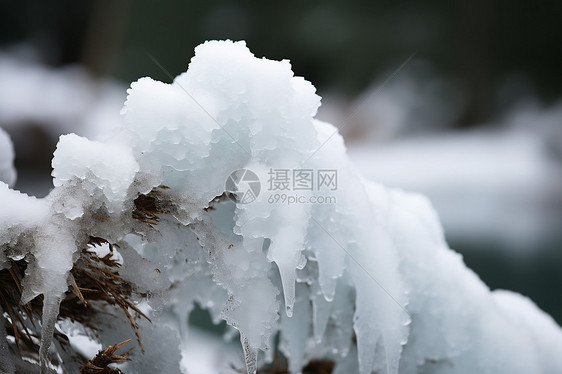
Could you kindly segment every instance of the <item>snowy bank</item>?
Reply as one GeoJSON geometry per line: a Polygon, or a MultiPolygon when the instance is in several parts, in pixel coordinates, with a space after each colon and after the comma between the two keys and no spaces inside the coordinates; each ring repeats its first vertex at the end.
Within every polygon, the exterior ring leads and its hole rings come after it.
{"type": "Polygon", "coordinates": [[[357,144],[349,149],[349,154],[360,173],[366,178],[392,187],[421,192],[430,198],[443,222],[448,237],[454,240],[480,244],[484,247],[490,243],[496,243],[507,249],[531,252],[545,239],[557,234],[559,222],[562,218],[555,209],[561,198],[562,173],[560,173],[560,162],[549,154],[543,128],[509,128],[493,131],[478,131],[433,135],[429,134],[405,138],[375,145],[357,144]]]}

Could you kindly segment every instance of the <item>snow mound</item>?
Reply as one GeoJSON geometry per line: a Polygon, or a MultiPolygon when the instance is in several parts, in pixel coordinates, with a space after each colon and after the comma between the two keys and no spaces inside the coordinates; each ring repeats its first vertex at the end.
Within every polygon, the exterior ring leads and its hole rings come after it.
{"type": "MultiPolygon", "coordinates": [[[[123,112],[125,126],[106,142],[95,142],[72,134],[61,137],[53,161],[54,190],[43,200],[33,199],[0,185],[0,202],[14,208],[0,212],[0,243],[2,267],[8,266],[8,259],[27,257],[29,265],[24,282],[23,302],[44,294],[41,358],[45,368],[59,304],[69,284],[69,271],[92,236],[116,245],[122,266],[119,274],[148,299],[139,306],[153,321],[138,323],[147,351],[134,350],[129,368],[134,372],[151,371],[158,361],[168,363],[161,373],[180,373],[181,342],[186,342],[188,316],[196,302],[209,310],[214,321],[224,320],[239,331],[247,371],[252,374],[266,361],[273,359],[274,337],[280,333],[279,349],[289,358],[289,370],[297,374],[313,358],[333,360],[336,372],[385,373],[445,372],[450,373],[523,373],[562,370],[562,360],[553,347],[562,347],[562,331],[528,300],[507,293],[491,292],[446,244],[441,226],[431,204],[422,196],[389,189],[366,181],[354,170],[341,137],[333,126],[313,119],[321,100],[310,83],[293,75],[289,62],[255,58],[243,42],[215,41],[198,46],[188,70],[168,85],[145,77],[132,84],[123,112]],[[310,188],[301,183],[283,184],[273,174],[296,177],[311,172],[317,183],[310,188]]],[[[105,325],[98,338],[105,345],[126,339],[130,333],[122,317],[98,322],[105,325]]]]}

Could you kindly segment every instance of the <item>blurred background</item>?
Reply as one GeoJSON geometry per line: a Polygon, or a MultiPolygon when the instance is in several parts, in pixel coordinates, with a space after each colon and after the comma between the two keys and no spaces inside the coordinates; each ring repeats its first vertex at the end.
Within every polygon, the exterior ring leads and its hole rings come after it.
{"type": "Polygon", "coordinates": [[[32,195],[45,196],[51,187],[50,160],[60,134],[73,132],[96,139],[120,124],[120,112],[129,83],[145,75],[168,83],[172,79],[151,60],[149,53],[173,76],[185,71],[195,46],[208,39],[244,39],[255,56],[291,60],[294,72],[313,82],[324,101],[317,118],[334,123],[345,137],[352,159],[366,178],[393,187],[422,192],[431,198],[442,220],[449,243],[492,289],[504,288],[522,292],[562,324],[562,73],[562,3],[558,1],[529,2],[521,0],[387,1],[336,0],[326,1],[168,1],[32,1],[0,1],[0,125],[14,141],[18,174],[17,188],[32,195]]]}

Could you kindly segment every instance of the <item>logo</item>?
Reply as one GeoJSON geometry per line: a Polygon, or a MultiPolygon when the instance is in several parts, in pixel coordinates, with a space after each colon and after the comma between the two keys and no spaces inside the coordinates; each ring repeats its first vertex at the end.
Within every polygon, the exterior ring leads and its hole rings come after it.
{"type": "Polygon", "coordinates": [[[225,183],[225,191],[231,192],[230,198],[234,201],[241,204],[247,204],[255,201],[259,194],[261,189],[261,184],[257,175],[252,171],[248,169],[241,169],[234,171],[230,174],[225,183]]]}

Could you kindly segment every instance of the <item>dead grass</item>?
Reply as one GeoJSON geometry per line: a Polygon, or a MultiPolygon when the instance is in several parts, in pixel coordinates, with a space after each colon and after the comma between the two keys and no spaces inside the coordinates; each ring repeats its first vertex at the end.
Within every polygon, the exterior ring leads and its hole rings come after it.
{"type": "Polygon", "coordinates": [[[135,208],[132,213],[133,218],[150,225],[156,225],[159,221],[159,215],[169,213],[162,202],[163,200],[163,191],[170,188],[166,186],[162,185],[154,189],[145,195],[139,195],[134,201],[135,208]]]}
{"type": "Polygon", "coordinates": [[[120,355],[116,355],[115,352],[121,347],[130,341],[130,339],[111,346],[104,350],[100,350],[93,359],[88,361],[85,365],[80,368],[80,374],[122,374],[122,371],[116,368],[111,368],[107,365],[124,361],[129,360],[127,356],[130,350],[127,351],[120,355]]]}
{"type": "MultiPolygon", "coordinates": [[[[124,313],[143,352],[144,348],[138,324],[138,318],[144,318],[149,321],[149,317],[136,307],[132,300],[133,292],[132,285],[119,275],[120,264],[111,258],[112,252],[101,258],[91,251],[92,247],[107,243],[105,239],[97,237],[90,237],[89,247],[82,251],[70,274],[71,286],[60,306],[59,320],[68,319],[77,322],[94,331],[100,330],[96,324],[96,317],[101,316],[100,311],[107,306],[118,308],[124,313]]],[[[27,264],[23,259],[19,261],[11,261],[11,268],[0,271],[0,304],[6,316],[6,332],[13,337],[18,351],[21,357],[28,356],[38,351],[38,347],[43,298],[39,296],[27,304],[21,305],[22,280],[27,264]]],[[[113,250],[111,243],[109,248],[113,250]]]]}

